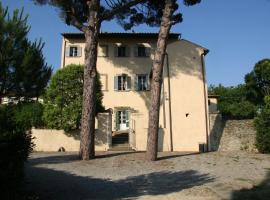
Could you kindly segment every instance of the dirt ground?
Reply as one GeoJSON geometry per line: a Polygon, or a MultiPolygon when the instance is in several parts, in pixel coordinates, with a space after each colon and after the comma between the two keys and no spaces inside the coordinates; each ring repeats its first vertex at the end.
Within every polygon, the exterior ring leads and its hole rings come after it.
{"type": "Polygon", "coordinates": [[[145,161],[143,152],[98,152],[96,159],[88,161],[79,161],[76,153],[33,153],[26,166],[26,189],[34,193],[42,200],[74,200],[103,199],[167,199],[200,200],[210,200],[231,199],[236,200],[261,199],[270,200],[270,155],[255,154],[251,154],[240,152],[216,152],[200,154],[180,153],[159,153],[159,160],[155,162],[149,162],[145,161]]]}

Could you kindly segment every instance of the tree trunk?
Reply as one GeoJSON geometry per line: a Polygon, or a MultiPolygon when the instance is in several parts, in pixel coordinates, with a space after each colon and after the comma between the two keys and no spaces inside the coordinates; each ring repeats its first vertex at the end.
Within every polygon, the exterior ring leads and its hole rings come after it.
{"type": "Polygon", "coordinates": [[[157,43],[157,47],[155,52],[153,65],[152,68],[151,93],[151,103],[149,113],[148,132],[147,149],[146,158],[149,160],[154,161],[157,159],[158,141],[159,123],[160,101],[162,81],[163,67],[164,59],[166,51],[168,35],[169,35],[171,27],[171,19],[173,12],[173,4],[172,0],[166,0],[165,7],[163,11],[163,14],[161,22],[159,34],[157,43]]]}
{"type": "Polygon", "coordinates": [[[97,75],[96,62],[97,64],[97,51],[98,39],[100,28],[100,24],[97,11],[91,11],[89,19],[90,23],[89,29],[85,33],[86,44],[85,45],[85,62],[84,75],[83,98],[83,104],[81,125],[80,146],[80,155],[81,159],[86,160],[91,159],[95,157],[95,111],[96,107],[95,96],[96,95],[95,86],[97,75]]]}

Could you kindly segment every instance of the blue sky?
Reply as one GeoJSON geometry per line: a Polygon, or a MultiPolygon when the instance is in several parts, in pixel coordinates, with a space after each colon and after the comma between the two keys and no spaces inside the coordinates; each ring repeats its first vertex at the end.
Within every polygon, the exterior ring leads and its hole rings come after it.
{"type": "MultiPolygon", "coordinates": [[[[191,7],[186,7],[181,4],[180,8],[183,14],[184,22],[173,27],[172,32],[178,32],[182,34],[182,38],[192,41],[209,49],[210,51],[206,58],[206,63],[208,84],[216,84],[220,83],[227,86],[239,84],[243,82],[243,78],[245,74],[252,70],[255,63],[261,59],[266,58],[270,58],[270,0],[202,0],[201,4],[191,7]]],[[[31,40],[42,38],[45,43],[44,54],[48,63],[54,67],[54,69],[58,69],[60,65],[61,37],[60,33],[65,32],[73,32],[78,31],[74,28],[66,25],[61,21],[55,8],[47,6],[35,6],[31,0],[1,0],[2,4],[9,7],[11,11],[16,8],[20,8],[24,7],[25,13],[29,14],[28,22],[31,27],[29,35],[31,40]]],[[[107,23],[107,22],[102,25],[102,31],[113,32],[123,31],[122,28],[113,22],[107,23]]],[[[140,26],[133,29],[137,32],[157,32],[158,28],[150,28],[146,26],[140,26]]]]}

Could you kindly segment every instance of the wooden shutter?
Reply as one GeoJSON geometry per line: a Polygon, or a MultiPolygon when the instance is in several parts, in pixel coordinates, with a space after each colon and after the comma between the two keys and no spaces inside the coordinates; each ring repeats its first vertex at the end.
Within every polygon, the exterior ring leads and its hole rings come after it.
{"type": "Polygon", "coordinates": [[[65,50],[65,56],[68,57],[70,56],[70,46],[67,46],[65,50]]]}
{"type": "Polygon", "coordinates": [[[134,79],[134,90],[138,91],[138,75],[136,75],[134,79]]]}
{"type": "Polygon", "coordinates": [[[145,49],[146,57],[150,57],[151,52],[151,48],[149,47],[145,47],[145,49]]]}
{"type": "Polygon", "coordinates": [[[127,76],[127,90],[131,90],[131,77],[129,76],[127,76]]]}
{"type": "Polygon", "coordinates": [[[77,57],[81,57],[82,55],[82,49],[79,45],[77,48],[77,57]]]}
{"type": "Polygon", "coordinates": [[[130,47],[129,46],[125,46],[125,52],[126,50],[125,55],[125,57],[130,57],[130,47]]]}
{"type": "Polygon", "coordinates": [[[150,77],[149,79],[150,75],[147,74],[146,77],[147,88],[145,89],[150,90],[151,89],[150,84],[150,77]]]}
{"type": "Polygon", "coordinates": [[[138,57],[138,45],[135,45],[134,48],[134,56],[137,57],[138,57]]]}
{"type": "Polygon", "coordinates": [[[118,91],[118,76],[114,76],[114,90],[117,91],[118,91]]]}
{"type": "Polygon", "coordinates": [[[126,112],[126,126],[129,127],[130,123],[130,111],[128,110],[124,111],[126,112]]]}
{"type": "Polygon", "coordinates": [[[118,120],[119,118],[119,113],[117,109],[115,112],[115,130],[119,130],[120,129],[120,125],[118,120]]]}
{"type": "Polygon", "coordinates": [[[117,57],[118,57],[118,46],[116,44],[114,47],[114,56],[117,57]]]}

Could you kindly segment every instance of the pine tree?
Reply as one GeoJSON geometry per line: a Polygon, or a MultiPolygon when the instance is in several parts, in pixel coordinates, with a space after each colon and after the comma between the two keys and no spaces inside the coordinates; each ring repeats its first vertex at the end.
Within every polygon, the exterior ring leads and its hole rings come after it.
{"type": "Polygon", "coordinates": [[[51,74],[52,70],[45,62],[42,52],[43,43],[41,41],[32,43],[27,39],[29,28],[27,24],[27,16],[23,16],[23,10],[19,11],[17,8],[12,14],[12,17],[8,12],[8,8],[4,8],[0,2],[0,103],[3,97],[16,97],[19,99],[28,100],[34,97],[39,97],[43,93],[51,74]]]}
{"type": "Polygon", "coordinates": [[[102,22],[111,20],[115,17],[119,19],[124,15],[132,17],[136,9],[131,9],[138,4],[147,1],[145,0],[107,0],[103,1],[97,0],[65,0],[67,1],[59,0],[34,0],[34,2],[42,5],[47,4],[59,8],[61,12],[60,15],[66,24],[74,26],[85,34],[85,60],[83,96],[83,103],[80,140],[80,157],[84,160],[95,158],[95,108],[96,110],[95,99],[96,93],[95,86],[97,75],[97,70],[96,66],[97,60],[97,47],[101,24],[102,22]]]}

